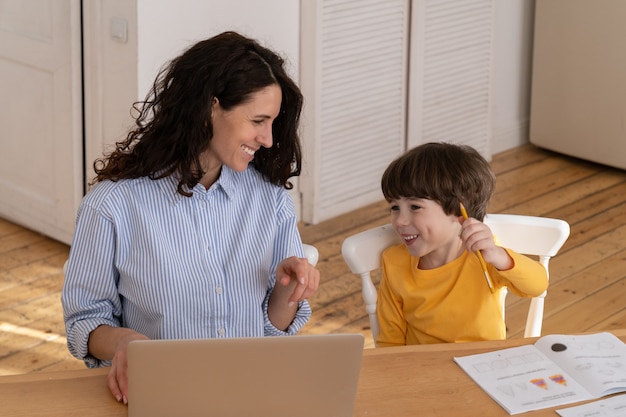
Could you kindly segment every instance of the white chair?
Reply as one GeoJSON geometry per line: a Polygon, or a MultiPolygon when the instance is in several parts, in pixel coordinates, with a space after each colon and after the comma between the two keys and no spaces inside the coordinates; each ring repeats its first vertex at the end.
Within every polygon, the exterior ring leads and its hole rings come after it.
{"type": "MultiPolygon", "coordinates": [[[[538,260],[546,269],[549,275],[548,263],[550,258],[556,255],[569,236],[570,231],[569,224],[563,220],[533,216],[506,214],[488,214],[484,221],[490,228],[499,241],[501,245],[522,254],[538,256],[538,260]]],[[[376,313],[377,290],[372,281],[370,273],[380,268],[381,258],[383,250],[390,246],[402,242],[390,225],[388,224],[367,230],[349,237],[344,240],[342,247],[342,256],[352,272],[360,276],[362,283],[362,293],[369,318],[373,337],[375,341],[379,331],[379,326],[376,313]]],[[[544,300],[546,292],[541,295],[533,298],[529,308],[524,337],[540,337],[543,315],[544,300]]]]}
{"type": "MultiPolygon", "coordinates": [[[[484,221],[490,228],[499,241],[500,245],[511,249],[521,254],[537,256],[540,263],[544,266],[549,277],[549,259],[556,255],[570,235],[570,225],[564,220],[542,217],[507,214],[488,214],[484,221]]],[[[546,292],[531,299],[525,327],[524,337],[539,337],[541,333],[546,292]]]]}
{"type": "Polygon", "coordinates": [[[315,246],[308,244],[303,244],[303,247],[305,256],[309,262],[312,266],[316,266],[317,263],[319,259],[319,254],[318,250],[315,246]]]}
{"type": "Polygon", "coordinates": [[[369,318],[372,335],[375,343],[379,330],[379,325],[376,313],[377,293],[377,289],[374,284],[371,277],[371,272],[380,268],[382,252],[388,247],[392,245],[402,243],[400,238],[393,229],[390,223],[379,227],[372,228],[348,237],[344,241],[342,245],[342,255],[346,263],[352,272],[360,276],[362,285],[362,296],[365,304],[365,308],[369,318]]]}

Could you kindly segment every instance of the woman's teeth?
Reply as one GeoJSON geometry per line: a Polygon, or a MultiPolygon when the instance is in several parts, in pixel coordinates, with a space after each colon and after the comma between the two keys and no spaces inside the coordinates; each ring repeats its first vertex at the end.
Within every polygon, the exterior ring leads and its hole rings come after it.
{"type": "Polygon", "coordinates": [[[254,156],[255,152],[254,150],[248,147],[242,145],[241,147],[244,152],[251,156],[254,156]]]}

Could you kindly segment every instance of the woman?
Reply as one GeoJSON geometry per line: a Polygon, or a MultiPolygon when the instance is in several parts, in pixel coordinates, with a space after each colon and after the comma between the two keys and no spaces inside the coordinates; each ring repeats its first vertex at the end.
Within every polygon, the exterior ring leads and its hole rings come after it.
{"type": "Polygon", "coordinates": [[[240,337],[296,334],[312,314],[306,299],[316,292],[320,273],[304,259],[295,211],[287,190],[291,188],[289,178],[300,174],[301,154],[297,131],[303,96],[286,73],[280,56],[249,39],[231,31],[195,44],[161,71],[145,101],[136,106],[136,126],[108,156],[95,162],[96,182],[79,207],[76,231],[69,256],[62,297],[68,344],[71,353],[91,367],[110,365],[109,388],[118,401],[127,402],[127,343],[137,339],[240,337]]]}

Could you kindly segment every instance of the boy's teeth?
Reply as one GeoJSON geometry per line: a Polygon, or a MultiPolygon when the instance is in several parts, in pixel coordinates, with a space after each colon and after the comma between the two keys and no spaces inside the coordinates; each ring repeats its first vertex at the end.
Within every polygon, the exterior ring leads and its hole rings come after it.
{"type": "Polygon", "coordinates": [[[419,236],[417,235],[412,235],[410,236],[406,236],[404,239],[406,240],[410,240],[415,239],[419,236]]]}

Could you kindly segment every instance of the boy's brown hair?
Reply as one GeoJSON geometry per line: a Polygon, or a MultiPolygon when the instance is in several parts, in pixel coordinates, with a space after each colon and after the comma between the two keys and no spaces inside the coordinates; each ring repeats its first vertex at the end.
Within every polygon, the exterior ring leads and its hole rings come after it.
{"type": "Polygon", "coordinates": [[[473,148],[469,146],[441,142],[437,143],[432,142],[417,146],[400,156],[389,165],[382,176],[381,187],[386,201],[402,198],[423,198],[432,200],[440,204],[447,215],[453,214],[460,216],[460,201],[465,206],[470,216],[482,221],[487,212],[487,206],[495,188],[496,180],[488,162],[473,148]]]}

